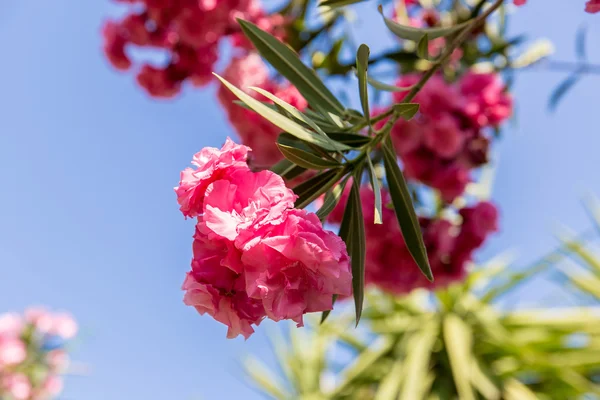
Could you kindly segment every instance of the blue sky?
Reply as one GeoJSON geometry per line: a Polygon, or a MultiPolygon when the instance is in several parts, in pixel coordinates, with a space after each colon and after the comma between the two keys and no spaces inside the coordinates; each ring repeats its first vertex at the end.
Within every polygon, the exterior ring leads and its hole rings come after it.
{"type": "MultiPolygon", "coordinates": [[[[183,306],[179,288],[189,264],[193,225],[179,214],[172,188],[194,152],[207,145],[218,146],[231,131],[214,99],[214,86],[204,90],[189,90],[174,102],[156,102],[146,97],[130,76],[117,73],[108,66],[101,53],[100,27],[102,20],[116,11],[108,1],[6,1],[0,5],[0,40],[5,60],[0,66],[0,180],[2,184],[0,244],[0,311],[20,310],[33,303],[73,311],[83,328],[74,358],[91,366],[88,375],[69,377],[64,400],[142,399],[207,399],[240,396],[251,399],[260,397],[242,383],[236,359],[249,352],[261,353],[267,350],[263,327],[248,341],[225,339],[225,327],[183,306]]],[[[502,230],[480,255],[483,259],[509,247],[520,250],[520,264],[532,260],[556,244],[550,230],[561,221],[580,231],[590,225],[579,201],[586,190],[600,194],[598,174],[598,106],[600,99],[600,76],[589,77],[574,88],[553,116],[545,110],[550,91],[565,75],[538,70],[520,74],[516,90],[519,125],[505,129],[503,140],[496,148],[501,158],[493,196],[502,209],[502,230]]],[[[574,60],[574,32],[581,21],[588,23],[590,58],[600,63],[600,15],[583,14],[583,5],[556,0],[532,1],[514,17],[511,31],[550,38],[557,47],[556,59],[574,60]]],[[[376,49],[384,32],[378,28],[370,30],[364,41],[376,49]]],[[[552,290],[541,280],[528,287],[529,293],[552,290]]]]}

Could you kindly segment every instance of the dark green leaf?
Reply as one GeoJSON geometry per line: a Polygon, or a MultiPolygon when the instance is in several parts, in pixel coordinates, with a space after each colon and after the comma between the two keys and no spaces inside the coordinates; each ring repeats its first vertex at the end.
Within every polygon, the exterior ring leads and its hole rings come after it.
{"type": "Polygon", "coordinates": [[[332,132],[327,134],[332,140],[342,143],[353,148],[359,148],[365,145],[371,141],[369,137],[361,135],[351,133],[341,132],[332,132]]]}
{"type": "MultiPolygon", "coordinates": [[[[321,320],[320,322],[321,324],[325,322],[331,311],[332,310],[327,310],[322,312],[321,320]]],[[[338,295],[334,294],[332,297],[332,305],[334,305],[337,299],[338,295]]]]}
{"type": "Polygon", "coordinates": [[[431,40],[441,37],[448,36],[463,29],[471,23],[471,20],[451,27],[435,28],[416,28],[399,24],[390,19],[386,18],[383,14],[383,10],[381,6],[378,7],[379,11],[383,17],[385,23],[390,31],[400,38],[410,40],[418,43],[424,35],[428,35],[428,39],[431,40]]]}
{"type": "Polygon", "coordinates": [[[324,7],[337,8],[362,2],[363,2],[367,0],[323,0],[317,5],[320,7],[324,7]]]}
{"type": "Polygon", "coordinates": [[[419,222],[413,206],[410,193],[403,175],[397,163],[395,152],[391,140],[388,138],[382,146],[385,170],[390,193],[398,221],[406,244],[413,258],[424,275],[431,281],[433,281],[433,277],[429,263],[426,249],[423,240],[419,222]]]}
{"type": "Polygon", "coordinates": [[[365,262],[366,244],[364,220],[360,197],[360,178],[362,171],[356,171],[353,177],[352,189],[351,189],[340,229],[340,235],[346,243],[351,260],[352,270],[352,281],[356,318],[356,324],[358,325],[361,316],[364,299],[364,284],[365,262]]]}
{"type": "Polygon", "coordinates": [[[299,91],[313,108],[318,111],[324,113],[331,113],[339,115],[343,112],[344,108],[334,95],[327,88],[313,70],[302,63],[297,54],[291,49],[273,36],[247,21],[238,18],[238,21],[245,35],[254,45],[258,51],[275,69],[289,80],[299,91]]]}
{"type": "Polygon", "coordinates": [[[333,210],[338,204],[341,198],[350,175],[348,176],[326,193],[322,206],[319,209],[316,214],[323,221],[333,210]]]}
{"type": "Polygon", "coordinates": [[[342,167],[337,169],[331,169],[322,172],[302,183],[294,187],[293,191],[299,196],[295,203],[295,208],[304,208],[322,194],[331,188],[335,183],[339,181],[345,173],[345,171],[342,167]]]}
{"type": "Polygon", "coordinates": [[[341,167],[341,164],[333,161],[325,160],[313,154],[298,148],[277,143],[279,149],[285,158],[297,165],[308,169],[319,170],[341,167]]]}
{"type": "Polygon", "coordinates": [[[357,73],[359,84],[359,93],[364,116],[370,124],[370,117],[368,95],[368,87],[367,83],[368,65],[370,53],[369,47],[364,44],[361,44],[357,52],[356,59],[357,69],[357,73]]]}

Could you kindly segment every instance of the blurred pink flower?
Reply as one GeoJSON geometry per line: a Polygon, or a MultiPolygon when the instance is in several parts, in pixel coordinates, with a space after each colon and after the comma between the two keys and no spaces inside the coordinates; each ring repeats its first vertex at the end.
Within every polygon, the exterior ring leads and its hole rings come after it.
{"type": "Polygon", "coordinates": [[[596,13],[600,12],[600,0],[588,0],[585,6],[585,11],[589,13],[596,13]]]}
{"type": "Polygon", "coordinates": [[[53,316],[52,326],[49,332],[51,334],[59,336],[64,339],[67,340],[73,339],[76,335],[78,330],[78,325],[70,314],[64,313],[58,313],[53,316]]]}
{"type": "Polygon", "coordinates": [[[20,335],[24,326],[24,322],[21,316],[15,313],[7,313],[0,315],[0,337],[7,336],[16,337],[20,335]]]}
{"type": "Polygon", "coordinates": [[[46,360],[51,372],[54,373],[61,373],[65,371],[69,364],[69,357],[65,351],[61,349],[56,350],[52,350],[46,354],[46,360]]]}
{"type": "Polygon", "coordinates": [[[19,373],[15,374],[8,374],[1,377],[1,385],[5,392],[6,392],[15,400],[30,400],[30,398],[32,391],[31,383],[30,382],[26,375],[19,373]]]}
{"type": "Polygon", "coordinates": [[[26,347],[22,340],[19,338],[8,336],[0,336],[0,367],[14,365],[18,364],[24,361],[27,356],[27,352],[26,347]]]}

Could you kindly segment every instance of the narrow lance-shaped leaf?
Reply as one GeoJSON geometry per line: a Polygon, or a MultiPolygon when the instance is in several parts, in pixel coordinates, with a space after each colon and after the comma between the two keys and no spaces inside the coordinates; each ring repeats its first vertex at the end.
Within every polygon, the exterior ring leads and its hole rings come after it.
{"type": "Polygon", "coordinates": [[[429,38],[428,34],[424,34],[419,41],[417,45],[417,54],[420,58],[425,59],[429,59],[429,38]]]}
{"type": "Polygon", "coordinates": [[[311,143],[327,150],[346,150],[350,149],[348,146],[331,141],[320,135],[305,128],[296,122],[286,117],[259,101],[255,99],[236,87],[223,78],[216,74],[214,74],[230,91],[253,110],[281,129],[309,143],[311,143]]]}
{"type": "Polygon", "coordinates": [[[359,93],[364,116],[370,124],[370,114],[369,110],[368,89],[367,81],[368,71],[368,65],[370,52],[369,48],[365,44],[361,44],[357,52],[356,59],[357,69],[357,73],[359,85],[359,93]]]}
{"type": "Polygon", "coordinates": [[[374,193],[375,204],[374,205],[374,224],[382,224],[382,204],[381,189],[378,177],[377,178],[376,172],[370,157],[367,157],[367,159],[369,170],[369,174],[371,181],[372,186],[374,193]]]}
{"type": "Polygon", "coordinates": [[[400,38],[410,40],[418,43],[424,35],[427,35],[429,40],[432,40],[441,37],[448,36],[463,29],[471,23],[471,21],[467,21],[463,23],[450,27],[434,28],[416,28],[399,24],[390,19],[386,18],[383,14],[383,10],[381,6],[379,6],[379,10],[384,20],[384,22],[390,31],[400,38]]]}
{"type": "Polygon", "coordinates": [[[470,329],[462,319],[454,314],[450,314],[445,317],[443,326],[444,336],[444,341],[450,362],[452,373],[460,399],[469,400],[475,400],[475,395],[471,384],[470,371],[472,360],[471,352],[472,340],[472,333],[470,329]]]}
{"type": "Polygon", "coordinates": [[[341,164],[323,159],[313,154],[297,148],[277,143],[279,149],[285,158],[297,165],[308,169],[319,170],[341,167],[341,164]]]}
{"type": "Polygon", "coordinates": [[[388,138],[382,147],[387,181],[395,212],[407,247],[413,258],[424,275],[432,282],[433,278],[425,246],[423,240],[419,222],[416,215],[405,179],[397,163],[395,153],[390,139],[388,138]]]}
{"type": "Polygon", "coordinates": [[[364,299],[364,283],[366,246],[366,242],[364,220],[360,196],[360,176],[362,171],[354,173],[352,186],[342,223],[349,218],[351,218],[348,226],[349,232],[348,238],[346,242],[351,260],[352,270],[352,281],[356,318],[356,324],[358,325],[361,316],[364,299]],[[351,213],[351,215],[346,214],[351,213]]]}
{"type": "Polygon", "coordinates": [[[320,7],[328,7],[332,9],[350,5],[366,1],[367,0],[323,0],[317,5],[320,7]]]}
{"type": "Polygon", "coordinates": [[[401,103],[393,105],[393,107],[394,111],[399,114],[402,118],[406,120],[410,120],[419,110],[419,104],[417,103],[401,103]]]}
{"type": "Polygon", "coordinates": [[[324,171],[293,188],[293,191],[299,196],[295,203],[295,208],[304,208],[317,198],[328,190],[337,182],[341,179],[346,172],[344,168],[339,168],[337,169],[332,169],[324,171]]]}
{"type": "Polygon", "coordinates": [[[367,81],[369,85],[378,90],[390,92],[400,92],[409,91],[413,88],[412,84],[411,86],[404,87],[400,87],[379,81],[368,75],[367,76],[367,81]]]}
{"type": "Polygon", "coordinates": [[[326,218],[335,208],[338,205],[350,176],[351,175],[347,175],[341,182],[337,184],[329,191],[326,194],[322,205],[316,213],[318,217],[322,220],[326,218]]]}
{"type": "Polygon", "coordinates": [[[299,91],[313,108],[323,113],[328,112],[339,115],[343,112],[344,108],[334,95],[327,88],[313,70],[302,63],[298,56],[293,50],[270,34],[262,30],[255,25],[242,19],[237,19],[245,35],[254,45],[258,51],[275,69],[289,80],[299,91]]]}

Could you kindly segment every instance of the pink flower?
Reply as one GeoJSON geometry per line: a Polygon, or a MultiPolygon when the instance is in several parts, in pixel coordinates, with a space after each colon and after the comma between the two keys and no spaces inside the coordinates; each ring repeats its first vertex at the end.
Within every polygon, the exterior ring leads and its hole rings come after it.
{"type": "Polygon", "coordinates": [[[600,0],[588,0],[585,7],[585,11],[589,13],[596,13],[600,12],[600,0]]]}
{"type": "Polygon", "coordinates": [[[69,364],[69,357],[65,351],[59,349],[57,350],[52,350],[46,354],[46,360],[51,372],[54,373],[61,373],[65,371],[69,364]]]}
{"type": "Polygon", "coordinates": [[[220,150],[215,148],[209,147],[203,149],[198,153],[194,155],[192,163],[198,168],[186,168],[181,174],[180,184],[175,189],[182,213],[187,217],[194,217],[202,215],[204,202],[205,192],[209,185],[215,181],[225,178],[239,170],[249,170],[246,161],[249,148],[245,146],[235,144],[234,142],[227,138],[226,142],[220,150]]]}
{"type": "Polygon", "coordinates": [[[436,153],[440,157],[449,159],[454,157],[461,151],[466,140],[466,136],[459,128],[456,119],[447,114],[440,116],[437,120],[433,121],[423,129],[423,137],[425,146],[436,153]]]}
{"type": "Polygon", "coordinates": [[[25,310],[25,317],[26,321],[34,326],[37,331],[43,334],[49,333],[53,327],[54,321],[53,315],[48,311],[41,307],[33,307],[25,310]]]}
{"type": "Polygon", "coordinates": [[[479,127],[491,126],[496,127],[512,115],[512,99],[509,94],[504,91],[504,87],[497,74],[468,72],[460,81],[460,89],[466,101],[465,111],[479,127]]]}
{"type": "Polygon", "coordinates": [[[220,322],[229,327],[227,337],[233,338],[241,334],[247,339],[254,331],[251,325],[258,325],[266,315],[261,301],[249,298],[245,290],[245,280],[242,274],[243,268],[240,251],[234,247],[231,241],[220,239],[209,239],[200,223],[194,237],[194,256],[192,264],[192,271],[188,273],[182,288],[186,292],[184,298],[184,304],[195,307],[201,315],[207,313],[220,322]]]}
{"type": "Polygon", "coordinates": [[[29,380],[26,375],[19,373],[15,374],[9,374],[2,377],[0,382],[1,386],[9,395],[12,399],[17,400],[26,400],[30,399],[31,394],[32,390],[31,384],[29,380]]]}
{"type": "Polygon", "coordinates": [[[268,223],[278,222],[286,209],[293,208],[294,202],[297,197],[291,190],[286,187],[281,177],[270,171],[263,171],[254,173],[246,169],[241,169],[231,174],[228,180],[219,180],[212,183],[207,187],[204,205],[204,213],[203,220],[207,228],[217,235],[230,240],[235,240],[241,230],[245,230],[251,225],[256,225],[258,220],[268,223]]]}
{"type": "Polygon", "coordinates": [[[517,6],[521,6],[525,4],[528,1],[526,0],[514,0],[514,4],[517,6]]]}
{"type": "Polygon", "coordinates": [[[44,382],[42,386],[41,391],[43,395],[48,396],[52,398],[60,394],[63,388],[63,383],[61,378],[55,375],[49,375],[44,382]]]}
{"type": "MultiPolygon", "coordinates": [[[[268,168],[283,158],[275,143],[281,130],[258,114],[234,103],[237,98],[224,86],[220,86],[218,93],[218,97],[226,112],[229,120],[243,143],[253,149],[249,163],[256,169],[264,169],[268,168]]],[[[250,95],[263,101],[270,102],[254,91],[247,89],[252,86],[261,88],[301,110],[307,108],[307,103],[299,93],[296,88],[290,85],[284,85],[278,84],[270,79],[267,67],[259,56],[255,53],[251,53],[242,57],[235,57],[223,73],[224,78],[250,95]]]]}
{"type": "Polygon", "coordinates": [[[25,345],[21,339],[13,337],[7,336],[0,336],[0,367],[10,365],[15,365],[20,363],[24,361],[27,356],[27,353],[25,345]]]}
{"type": "Polygon", "coordinates": [[[1,315],[0,316],[0,337],[5,336],[16,337],[20,336],[23,329],[24,325],[23,319],[18,314],[12,313],[6,313],[1,315]]]}
{"type": "Polygon", "coordinates": [[[270,318],[276,321],[283,319],[292,319],[301,327],[303,323],[303,313],[332,310],[332,297],[335,293],[346,297],[351,294],[351,274],[348,257],[344,242],[334,233],[324,230],[317,216],[304,210],[288,210],[282,224],[262,226],[256,233],[256,237],[246,243],[243,248],[242,260],[245,266],[246,276],[246,288],[250,297],[262,299],[265,310],[270,318]]]}
{"type": "Polygon", "coordinates": [[[52,327],[49,333],[55,335],[59,336],[64,339],[67,340],[73,339],[76,335],[78,330],[78,326],[72,316],[66,313],[58,313],[53,316],[53,320],[52,327]]]}

